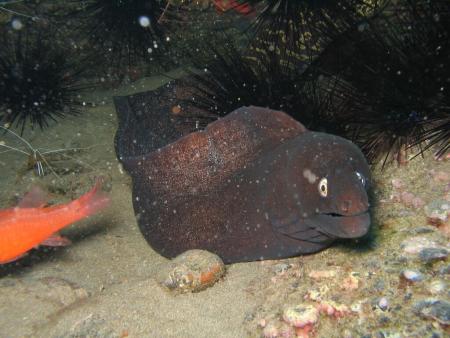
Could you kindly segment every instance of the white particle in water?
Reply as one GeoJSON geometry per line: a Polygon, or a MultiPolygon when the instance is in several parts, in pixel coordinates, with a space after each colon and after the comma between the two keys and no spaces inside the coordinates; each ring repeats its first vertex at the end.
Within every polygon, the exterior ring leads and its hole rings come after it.
{"type": "Polygon", "coordinates": [[[21,20],[17,18],[16,18],[12,20],[11,25],[14,30],[21,30],[23,27],[24,26],[21,20]]]}
{"type": "Polygon", "coordinates": [[[146,16],[140,16],[138,20],[139,20],[139,24],[143,27],[147,27],[150,26],[150,19],[146,16]]]}

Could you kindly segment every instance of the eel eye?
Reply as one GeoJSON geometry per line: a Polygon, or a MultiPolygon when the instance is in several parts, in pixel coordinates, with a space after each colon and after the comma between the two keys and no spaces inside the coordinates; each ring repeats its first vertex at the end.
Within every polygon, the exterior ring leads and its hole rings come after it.
{"type": "Polygon", "coordinates": [[[318,185],[318,189],[321,196],[323,197],[327,197],[328,191],[328,187],[327,178],[322,178],[319,183],[318,185]]]}
{"type": "Polygon", "coordinates": [[[356,172],[355,171],[356,175],[364,187],[366,184],[366,180],[364,176],[360,173],[359,172],[356,172]]]}

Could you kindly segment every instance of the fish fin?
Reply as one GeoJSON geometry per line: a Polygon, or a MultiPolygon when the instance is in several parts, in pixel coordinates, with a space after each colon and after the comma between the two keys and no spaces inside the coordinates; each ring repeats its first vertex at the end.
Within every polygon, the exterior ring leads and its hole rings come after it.
{"type": "Polygon", "coordinates": [[[94,214],[108,205],[110,201],[110,197],[105,193],[101,189],[104,182],[104,178],[100,177],[101,178],[97,178],[96,183],[92,189],[74,202],[78,203],[80,209],[78,210],[85,216],[89,216],[94,214]]]}
{"type": "Polygon", "coordinates": [[[23,208],[37,208],[45,206],[47,203],[47,194],[43,189],[38,186],[33,186],[30,191],[26,193],[20,202],[19,201],[18,207],[23,208]]]}
{"type": "Polygon", "coordinates": [[[6,264],[11,263],[20,259],[27,255],[28,254],[27,252],[22,254],[21,254],[13,258],[9,259],[5,261],[0,261],[0,264],[6,264]]]}
{"type": "Polygon", "coordinates": [[[55,247],[66,246],[71,244],[71,241],[67,238],[55,233],[56,234],[53,234],[38,245],[55,247]]]}

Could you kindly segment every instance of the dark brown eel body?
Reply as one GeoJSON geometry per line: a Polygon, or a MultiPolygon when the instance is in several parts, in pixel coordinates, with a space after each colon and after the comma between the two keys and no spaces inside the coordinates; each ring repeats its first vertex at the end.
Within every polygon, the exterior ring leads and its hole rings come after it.
{"type": "Polygon", "coordinates": [[[325,248],[338,238],[358,238],[366,234],[370,226],[369,206],[366,188],[369,177],[369,167],[363,155],[356,145],[347,140],[333,135],[309,131],[302,125],[283,112],[257,107],[242,107],[207,126],[205,130],[188,134],[167,145],[144,154],[126,154],[126,147],[121,147],[119,142],[131,139],[128,133],[132,132],[123,121],[116,138],[116,150],[124,167],[133,179],[133,205],[141,232],[154,250],[167,257],[173,257],[189,249],[203,249],[216,253],[227,263],[268,259],[275,259],[316,252],[325,248]]]}

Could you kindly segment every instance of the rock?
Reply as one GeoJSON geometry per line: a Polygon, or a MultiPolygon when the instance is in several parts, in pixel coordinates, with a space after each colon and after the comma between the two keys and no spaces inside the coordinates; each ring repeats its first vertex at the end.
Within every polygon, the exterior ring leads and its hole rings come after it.
{"type": "Polygon", "coordinates": [[[420,273],[420,272],[412,270],[403,270],[401,273],[401,278],[409,282],[418,282],[423,280],[424,278],[423,274],[420,273]]]}
{"type": "Polygon", "coordinates": [[[364,310],[364,306],[365,302],[364,300],[359,300],[351,304],[350,309],[352,312],[357,314],[360,315],[362,314],[364,310]]]}
{"type": "Polygon", "coordinates": [[[403,192],[402,192],[400,196],[402,203],[403,203],[408,206],[412,205],[412,201],[414,200],[415,196],[415,195],[409,192],[405,191],[403,192]]]}
{"type": "Polygon", "coordinates": [[[319,304],[319,311],[329,316],[332,316],[336,318],[340,318],[345,316],[351,313],[351,311],[347,306],[343,304],[339,304],[333,301],[324,301],[319,304]]]}
{"type": "Polygon", "coordinates": [[[445,281],[439,280],[435,280],[431,282],[430,282],[427,288],[430,293],[434,295],[443,293],[444,292],[447,290],[447,286],[445,281]]]}
{"type": "Polygon", "coordinates": [[[399,190],[403,188],[404,186],[404,184],[402,180],[401,179],[397,179],[395,178],[391,180],[392,185],[394,189],[399,190]]]}
{"type": "Polygon", "coordinates": [[[384,326],[385,325],[390,322],[390,318],[385,315],[380,315],[378,319],[378,323],[384,326]]]}
{"type": "Polygon", "coordinates": [[[266,324],[265,324],[262,332],[262,336],[265,338],[275,338],[279,337],[279,322],[272,321],[266,324]]]}
{"type": "Polygon", "coordinates": [[[181,292],[197,292],[205,289],[216,283],[225,273],[225,266],[222,260],[216,255],[204,250],[188,250],[175,258],[159,271],[157,278],[158,282],[170,290],[175,290],[181,292]]]}
{"type": "Polygon", "coordinates": [[[428,238],[423,236],[416,236],[407,239],[402,242],[400,246],[403,250],[404,252],[408,254],[415,255],[419,254],[422,250],[427,249],[435,248],[438,249],[443,249],[448,250],[447,248],[428,238]]]}
{"type": "Polygon", "coordinates": [[[308,325],[314,325],[318,321],[319,317],[319,312],[315,306],[310,305],[306,305],[300,304],[301,305],[287,307],[283,313],[283,320],[287,323],[295,327],[304,327],[308,325]]]}
{"type": "Polygon", "coordinates": [[[435,229],[437,228],[430,226],[421,226],[412,230],[413,233],[418,234],[422,234],[431,233],[437,230],[435,229]]]}
{"type": "Polygon", "coordinates": [[[284,322],[283,321],[280,325],[279,330],[279,337],[286,338],[294,338],[296,337],[296,333],[294,328],[286,323],[284,322]]]}
{"type": "Polygon", "coordinates": [[[439,232],[447,238],[450,239],[450,217],[445,223],[441,224],[438,225],[438,228],[439,232]]]}
{"type": "Polygon", "coordinates": [[[276,321],[270,321],[264,328],[262,332],[262,336],[265,338],[276,338],[280,337],[285,338],[292,338],[297,337],[297,336],[293,327],[284,322],[276,321]]]}
{"type": "Polygon", "coordinates": [[[288,270],[292,268],[292,264],[280,263],[274,266],[273,270],[277,275],[281,275],[285,274],[288,270]]]}
{"type": "Polygon", "coordinates": [[[381,279],[378,279],[374,282],[373,287],[374,290],[379,292],[384,290],[386,286],[386,284],[384,280],[380,278],[381,279]]]}
{"type": "Polygon", "coordinates": [[[439,260],[445,260],[447,257],[449,253],[447,249],[443,248],[436,248],[430,247],[432,248],[426,248],[422,249],[419,253],[419,256],[420,260],[426,263],[430,263],[439,260]]]}
{"type": "Polygon", "coordinates": [[[378,304],[377,304],[379,308],[383,311],[386,311],[389,307],[389,302],[387,298],[385,297],[383,297],[378,300],[378,304]]]}
{"type": "Polygon", "coordinates": [[[355,275],[354,273],[350,273],[348,277],[343,280],[341,289],[348,291],[352,291],[358,289],[359,285],[359,280],[355,275]]]}
{"type": "Polygon", "coordinates": [[[318,302],[322,301],[329,292],[330,290],[328,286],[324,285],[323,286],[319,286],[321,287],[317,289],[312,289],[307,291],[304,297],[304,299],[312,300],[318,302]]]}
{"type": "Polygon", "coordinates": [[[424,318],[436,320],[438,322],[443,325],[450,325],[450,302],[443,300],[432,299],[428,299],[417,303],[414,306],[413,311],[417,314],[424,318]]]}
{"type": "Polygon", "coordinates": [[[450,180],[450,174],[447,173],[442,171],[438,171],[438,172],[431,173],[433,174],[433,180],[436,182],[449,182],[450,180]]]}
{"type": "Polygon", "coordinates": [[[416,236],[407,239],[402,242],[400,246],[403,250],[405,253],[412,254],[417,254],[423,249],[427,247],[434,247],[439,245],[434,241],[428,238],[420,236],[416,236]]]}
{"type": "Polygon", "coordinates": [[[443,199],[437,199],[439,200],[434,200],[425,206],[425,212],[428,219],[431,224],[435,225],[439,225],[444,223],[447,221],[449,213],[450,213],[450,203],[447,201],[443,199]]]}
{"type": "Polygon", "coordinates": [[[439,274],[443,275],[447,275],[450,274],[450,264],[443,266],[439,269],[439,274]]]}
{"type": "Polygon", "coordinates": [[[419,209],[423,207],[425,204],[425,202],[419,197],[414,197],[411,203],[412,205],[415,209],[419,209]]]}
{"type": "Polygon", "coordinates": [[[400,334],[399,332],[381,331],[380,331],[376,334],[376,338],[403,338],[402,334],[400,334]]]}
{"type": "Polygon", "coordinates": [[[342,337],[343,338],[353,338],[355,337],[349,329],[344,329],[344,330],[341,335],[342,337]]]}

